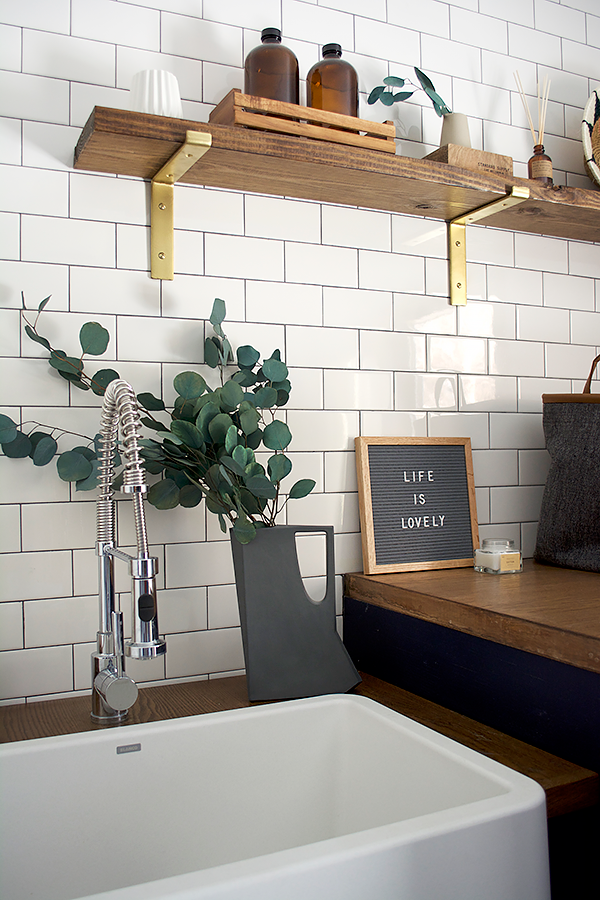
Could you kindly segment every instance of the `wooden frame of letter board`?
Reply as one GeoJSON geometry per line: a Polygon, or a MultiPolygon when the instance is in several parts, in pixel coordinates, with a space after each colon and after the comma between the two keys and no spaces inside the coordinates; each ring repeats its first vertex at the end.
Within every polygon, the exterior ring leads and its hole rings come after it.
{"type": "Polygon", "coordinates": [[[479,537],[476,508],[472,458],[470,438],[438,437],[425,438],[413,437],[356,437],[355,443],[361,530],[362,549],[364,573],[368,575],[423,570],[472,566],[475,558],[450,559],[378,564],[376,558],[374,525],[369,460],[369,447],[373,445],[386,445],[391,446],[414,445],[433,446],[440,445],[464,447],[467,482],[468,503],[473,551],[479,547],[479,537]]]}

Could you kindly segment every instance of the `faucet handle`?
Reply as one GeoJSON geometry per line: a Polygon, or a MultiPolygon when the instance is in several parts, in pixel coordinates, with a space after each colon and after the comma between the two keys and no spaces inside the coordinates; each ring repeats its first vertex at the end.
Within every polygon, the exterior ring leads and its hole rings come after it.
{"type": "Polygon", "coordinates": [[[94,678],[94,688],[101,697],[108,711],[115,713],[128,710],[136,702],[138,695],[138,688],[134,681],[125,674],[120,675],[109,668],[105,668],[94,678]]]}

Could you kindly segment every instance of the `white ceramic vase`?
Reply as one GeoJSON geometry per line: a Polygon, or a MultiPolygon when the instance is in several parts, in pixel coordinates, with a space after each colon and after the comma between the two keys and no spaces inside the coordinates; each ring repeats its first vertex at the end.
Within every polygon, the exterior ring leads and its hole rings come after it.
{"type": "Polygon", "coordinates": [[[172,73],[162,70],[143,70],[134,75],[131,88],[132,102],[132,109],[144,113],[181,118],[183,114],[177,78],[172,73]]]}
{"type": "Polygon", "coordinates": [[[441,133],[440,146],[445,146],[449,144],[471,148],[468,119],[464,113],[455,113],[444,114],[441,133]]]}

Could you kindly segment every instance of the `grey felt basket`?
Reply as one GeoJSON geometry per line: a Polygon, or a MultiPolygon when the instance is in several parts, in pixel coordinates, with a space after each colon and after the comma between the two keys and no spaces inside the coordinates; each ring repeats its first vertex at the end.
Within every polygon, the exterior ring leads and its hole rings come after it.
{"type": "Polygon", "coordinates": [[[596,572],[600,572],[600,394],[591,394],[591,381],[600,356],[596,356],[592,364],[590,373],[582,393],[578,394],[543,394],[543,423],[546,445],[551,458],[551,463],[543,495],[534,559],[539,562],[559,566],[596,572]]]}

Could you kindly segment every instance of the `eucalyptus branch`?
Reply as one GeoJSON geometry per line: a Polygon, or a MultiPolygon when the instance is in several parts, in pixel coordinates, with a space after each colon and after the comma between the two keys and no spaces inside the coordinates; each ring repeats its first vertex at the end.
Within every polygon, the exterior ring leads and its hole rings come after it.
{"type": "MultiPolygon", "coordinates": [[[[217,515],[223,532],[228,520],[237,539],[244,544],[253,539],[258,527],[273,526],[289,500],[306,496],[315,486],[313,479],[301,479],[291,487],[283,504],[281,484],[293,468],[285,452],[293,437],[286,423],[277,417],[280,409],[287,403],[291,389],[288,370],[278,349],[262,361],[259,352],[249,344],[237,348],[235,356],[222,326],[226,313],[224,301],[215,299],[209,320],[215,333],[204,340],[204,364],[219,371],[220,386],[212,390],[199,372],[180,372],[172,382],[177,395],[173,410],[167,410],[164,401],[148,392],[136,395],[142,414],[141,422],[154,433],[141,441],[144,466],[149,474],[161,477],[148,489],[147,500],[158,509],[196,506],[204,499],[208,509],[217,515]],[[265,467],[259,463],[254,453],[260,448],[272,452],[265,467]],[[155,416],[160,412],[171,418],[167,425],[155,416]]],[[[89,490],[97,486],[99,464],[94,439],[64,429],[32,423],[45,431],[24,432],[8,416],[0,415],[0,444],[5,455],[14,458],[30,457],[35,465],[47,465],[56,455],[59,478],[76,483],[77,490],[89,490]],[[59,454],[56,438],[72,433],[89,444],[59,454]]],[[[23,317],[27,336],[49,352],[49,363],[68,383],[101,396],[109,383],[120,376],[115,370],[103,368],[91,376],[84,372],[84,356],[102,356],[109,345],[110,333],[97,322],[86,322],[79,331],[80,357],[55,348],[38,330],[39,318],[51,297],[40,302],[36,317],[28,316],[23,296],[23,317]]]]}
{"type": "Polygon", "coordinates": [[[82,438],[92,444],[94,443],[94,439],[86,435],[56,426],[46,425],[47,424],[37,422],[33,420],[28,420],[22,423],[22,427],[27,425],[31,425],[47,429],[51,435],[56,435],[59,439],[67,434],[82,438]]]}

